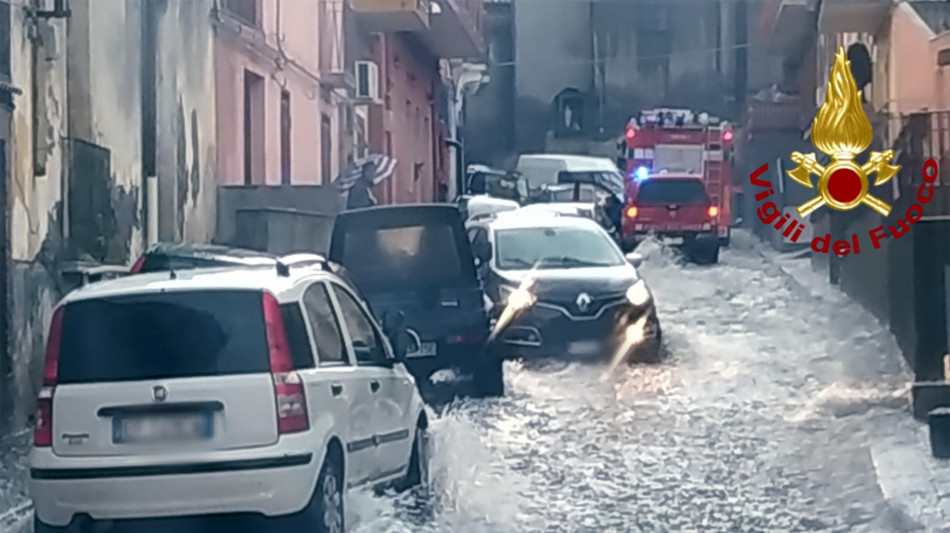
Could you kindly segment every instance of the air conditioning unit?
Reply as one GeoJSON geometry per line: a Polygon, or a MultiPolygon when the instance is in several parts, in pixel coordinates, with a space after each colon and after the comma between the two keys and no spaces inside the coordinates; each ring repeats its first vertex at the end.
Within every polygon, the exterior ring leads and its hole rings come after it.
{"type": "Polygon", "coordinates": [[[379,99],[379,80],[378,67],[376,63],[372,61],[358,61],[355,63],[356,71],[356,99],[369,100],[374,102],[379,99]]]}

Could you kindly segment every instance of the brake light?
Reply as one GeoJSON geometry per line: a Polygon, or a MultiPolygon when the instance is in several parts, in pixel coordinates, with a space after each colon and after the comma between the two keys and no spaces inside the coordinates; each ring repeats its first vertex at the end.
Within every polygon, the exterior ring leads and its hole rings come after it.
{"type": "Polygon", "coordinates": [[[632,127],[628,127],[625,133],[625,136],[627,140],[632,140],[635,138],[636,134],[636,130],[632,127]]]}
{"type": "Polygon", "coordinates": [[[625,213],[626,217],[632,219],[636,217],[638,213],[638,208],[635,206],[630,206],[626,209],[625,213]]]}
{"type": "Polygon", "coordinates": [[[708,210],[708,214],[710,218],[715,218],[719,213],[719,208],[716,206],[709,206],[708,210]]]}
{"type": "Polygon", "coordinates": [[[269,361],[274,387],[278,420],[278,433],[283,434],[299,432],[309,429],[309,420],[303,384],[298,373],[294,371],[292,358],[279,304],[272,294],[264,292],[262,302],[269,353],[269,361]]]}
{"type": "Polygon", "coordinates": [[[53,398],[58,374],[58,362],[62,335],[63,305],[54,310],[47,341],[44,367],[43,384],[38,396],[34,435],[34,444],[38,447],[49,447],[52,443],[53,398]]]}
{"type": "Polygon", "coordinates": [[[726,130],[723,135],[723,140],[726,142],[730,142],[733,138],[733,132],[730,128],[730,130],[726,130]]]}
{"type": "Polygon", "coordinates": [[[137,274],[141,272],[145,262],[145,254],[136,261],[132,267],[131,271],[133,274],[137,274]]]}

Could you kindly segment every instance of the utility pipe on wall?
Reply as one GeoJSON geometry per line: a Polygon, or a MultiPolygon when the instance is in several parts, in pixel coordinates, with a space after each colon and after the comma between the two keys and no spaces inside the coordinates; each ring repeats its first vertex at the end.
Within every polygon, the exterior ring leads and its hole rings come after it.
{"type": "Polygon", "coordinates": [[[156,175],[146,177],[146,237],[148,246],[155,245],[158,241],[158,228],[159,224],[158,209],[159,202],[158,199],[158,180],[156,175]]]}

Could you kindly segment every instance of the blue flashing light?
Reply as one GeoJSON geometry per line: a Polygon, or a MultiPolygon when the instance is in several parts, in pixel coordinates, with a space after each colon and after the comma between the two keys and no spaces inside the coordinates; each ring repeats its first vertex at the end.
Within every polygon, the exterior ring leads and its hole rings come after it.
{"type": "Polygon", "coordinates": [[[646,180],[649,176],[649,168],[645,166],[639,166],[634,173],[634,177],[637,181],[641,181],[646,180]]]}

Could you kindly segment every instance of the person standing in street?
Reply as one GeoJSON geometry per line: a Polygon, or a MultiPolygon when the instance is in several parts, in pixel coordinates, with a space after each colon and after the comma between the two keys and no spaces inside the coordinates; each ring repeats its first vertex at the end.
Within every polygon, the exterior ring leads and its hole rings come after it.
{"type": "Polygon", "coordinates": [[[371,207],[378,203],[372,192],[372,187],[374,186],[375,166],[371,161],[363,165],[361,177],[356,181],[349,191],[347,201],[347,209],[355,209],[371,207]]]}

